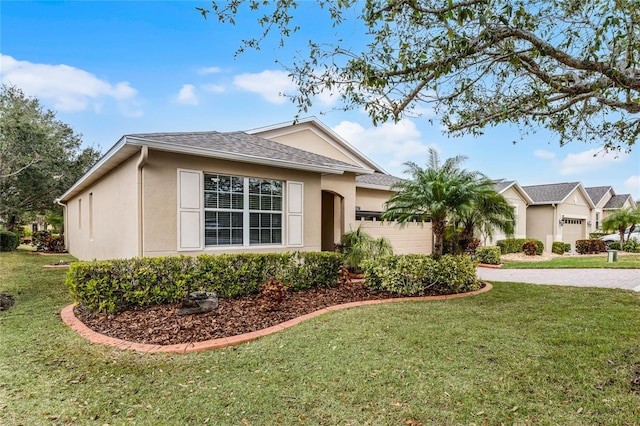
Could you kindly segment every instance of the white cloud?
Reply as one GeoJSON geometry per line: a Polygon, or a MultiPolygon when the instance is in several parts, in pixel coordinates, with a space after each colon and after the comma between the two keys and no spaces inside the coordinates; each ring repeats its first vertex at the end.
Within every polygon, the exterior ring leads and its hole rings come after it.
{"type": "Polygon", "coordinates": [[[358,123],[350,121],[343,121],[332,129],[355,147],[391,173],[400,176],[404,171],[404,162],[413,161],[421,165],[426,161],[429,146],[421,141],[421,134],[412,121],[403,120],[397,123],[385,123],[378,127],[372,127],[366,128],[358,123]]]}
{"type": "Polygon", "coordinates": [[[623,162],[629,154],[622,153],[606,152],[601,149],[592,149],[575,154],[571,153],[561,160],[559,173],[562,175],[570,175],[588,172],[598,169],[602,169],[614,164],[623,162]]]}
{"type": "Polygon", "coordinates": [[[203,68],[199,68],[197,71],[198,74],[203,75],[213,74],[221,72],[221,68],[219,67],[201,67],[203,68]]]}
{"type": "Polygon", "coordinates": [[[195,92],[195,86],[188,84],[184,84],[180,90],[177,96],[176,100],[178,103],[190,105],[199,105],[199,100],[195,92]]]}
{"type": "Polygon", "coordinates": [[[200,86],[203,90],[212,93],[221,93],[226,91],[225,87],[221,85],[213,84],[204,84],[200,86]]]}
{"type": "Polygon", "coordinates": [[[624,181],[624,187],[629,189],[629,190],[633,191],[634,195],[640,192],[640,175],[633,175],[635,176],[631,176],[624,181]]]}
{"type": "Polygon", "coordinates": [[[131,87],[129,82],[109,83],[84,70],[63,64],[58,65],[40,64],[17,60],[10,56],[0,54],[0,61],[2,73],[2,83],[16,85],[27,95],[36,97],[41,100],[52,101],[55,109],[62,111],[78,111],[85,110],[91,107],[96,111],[100,110],[106,99],[110,98],[115,100],[121,113],[128,116],[142,116],[142,111],[138,108],[137,90],[131,87]]]}
{"type": "Polygon", "coordinates": [[[556,158],[556,154],[552,152],[543,150],[536,150],[534,153],[535,156],[540,158],[547,159],[554,159],[556,158]]]}
{"type": "Polygon", "coordinates": [[[238,75],[234,77],[234,84],[241,89],[259,94],[269,102],[276,104],[281,104],[286,102],[287,98],[282,95],[296,88],[295,84],[286,72],[280,71],[265,70],[260,73],[246,73],[238,75]]]}

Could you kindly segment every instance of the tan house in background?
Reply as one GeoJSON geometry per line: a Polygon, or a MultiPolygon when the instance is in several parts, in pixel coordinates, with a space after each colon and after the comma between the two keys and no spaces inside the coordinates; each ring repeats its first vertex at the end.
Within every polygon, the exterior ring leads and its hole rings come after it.
{"type": "MultiPolygon", "coordinates": [[[[57,200],[65,207],[65,244],[70,253],[80,259],[101,259],[184,254],[332,250],[342,234],[360,223],[356,218],[357,207],[371,211],[381,210],[390,193],[390,183],[395,179],[316,119],[311,117],[294,124],[277,125],[245,132],[196,132],[133,134],[124,136],[105,154],[101,160],[57,200]]],[[[372,234],[387,233],[397,252],[431,252],[430,224],[400,229],[393,223],[367,221],[366,228],[372,234]],[[414,245],[417,233],[426,244],[414,245]]]]}
{"type": "Polygon", "coordinates": [[[591,213],[595,206],[584,187],[580,182],[565,183],[525,186],[523,188],[533,201],[527,209],[527,217],[526,234],[528,238],[536,238],[544,243],[545,251],[551,251],[553,241],[560,241],[571,245],[571,249],[575,251],[575,240],[588,238],[591,213]]]}
{"type": "Polygon", "coordinates": [[[599,187],[589,187],[585,188],[595,206],[591,214],[592,232],[602,231],[602,221],[610,214],[615,211],[620,209],[635,208],[636,204],[630,194],[616,194],[613,188],[609,186],[601,186],[599,187]]]}
{"type": "MultiPolygon", "coordinates": [[[[513,207],[515,216],[514,233],[513,238],[527,238],[527,206],[533,203],[532,199],[516,181],[511,181],[500,179],[494,181],[495,190],[505,198],[509,205],[513,207]]],[[[497,241],[508,238],[505,234],[495,230],[493,237],[483,241],[483,245],[496,245],[497,241]]]]}

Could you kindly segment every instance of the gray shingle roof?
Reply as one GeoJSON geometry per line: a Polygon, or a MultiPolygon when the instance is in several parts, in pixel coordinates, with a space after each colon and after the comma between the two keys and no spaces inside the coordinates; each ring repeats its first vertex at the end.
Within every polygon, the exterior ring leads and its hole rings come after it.
{"type": "Polygon", "coordinates": [[[356,177],[356,185],[360,184],[369,185],[373,185],[390,187],[399,182],[403,180],[403,179],[390,175],[376,172],[368,175],[361,175],[356,177]]]}
{"type": "Polygon", "coordinates": [[[147,133],[127,135],[127,138],[134,138],[179,147],[185,147],[243,156],[256,159],[275,160],[311,166],[327,166],[351,170],[360,168],[358,166],[282,144],[253,135],[242,132],[221,132],[211,131],[208,132],[147,133]]]}
{"type": "Polygon", "coordinates": [[[565,200],[565,198],[581,183],[577,182],[567,182],[569,183],[547,184],[542,185],[522,186],[523,190],[531,197],[535,204],[544,204],[559,203],[565,200]]]}
{"type": "Polygon", "coordinates": [[[606,204],[603,209],[618,209],[622,207],[622,206],[627,200],[631,195],[629,194],[617,194],[619,195],[614,195],[606,204]]]}
{"type": "Polygon", "coordinates": [[[601,186],[597,187],[589,187],[585,188],[586,191],[593,202],[595,204],[597,204],[605,195],[612,187],[610,186],[601,186]]]}
{"type": "Polygon", "coordinates": [[[498,180],[493,180],[494,188],[495,186],[495,191],[499,193],[509,187],[515,183],[515,181],[508,181],[504,179],[496,179],[498,180]]]}

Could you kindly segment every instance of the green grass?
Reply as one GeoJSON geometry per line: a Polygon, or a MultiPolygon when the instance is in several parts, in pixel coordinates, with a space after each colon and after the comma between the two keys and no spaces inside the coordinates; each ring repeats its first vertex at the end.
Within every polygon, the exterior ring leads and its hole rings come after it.
{"type": "Polygon", "coordinates": [[[640,417],[640,398],[630,384],[640,366],[640,294],[631,291],[530,285],[515,283],[496,283],[492,291],[477,296],[440,302],[407,302],[357,308],[330,313],[250,343],[226,349],[186,355],[168,354],[144,354],[91,345],[59,321],[59,310],[71,302],[64,286],[65,270],[41,268],[43,264],[71,257],[45,257],[16,252],[0,254],[0,291],[16,295],[16,306],[0,314],[0,425],[96,424],[176,425],[193,424],[234,425],[368,425],[437,424],[510,424],[635,425],[640,417]]]}
{"type": "Polygon", "coordinates": [[[554,258],[548,261],[540,262],[529,262],[507,261],[503,262],[503,268],[510,269],[541,269],[564,268],[604,268],[627,269],[640,269],[640,254],[626,254],[618,256],[618,261],[609,263],[607,253],[595,256],[581,256],[579,255],[554,258]]]}

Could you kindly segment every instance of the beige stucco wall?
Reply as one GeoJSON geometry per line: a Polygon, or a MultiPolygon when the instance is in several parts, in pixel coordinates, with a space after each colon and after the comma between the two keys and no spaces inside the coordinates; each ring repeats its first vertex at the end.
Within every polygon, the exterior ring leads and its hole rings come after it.
{"type": "Polygon", "coordinates": [[[559,236],[555,234],[557,226],[555,226],[558,219],[556,219],[555,210],[551,205],[529,205],[526,211],[527,220],[526,225],[526,238],[535,238],[543,242],[545,251],[550,252],[553,241],[559,240],[559,236]]]}
{"type": "Polygon", "coordinates": [[[386,237],[391,243],[394,250],[394,254],[431,254],[433,250],[432,247],[432,234],[430,222],[422,223],[410,223],[401,228],[396,222],[386,221],[363,221],[357,221],[356,226],[361,225],[363,230],[376,239],[380,237],[386,237]]]}
{"type": "Polygon", "coordinates": [[[595,206],[595,208],[590,212],[590,216],[589,220],[592,222],[592,226],[589,230],[589,232],[594,232],[598,231],[602,229],[602,220],[606,217],[606,213],[603,209],[607,202],[612,198],[612,193],[609,189],[606,194],[602,198],[595,206]],[[596,215],[599,217],[597,221],[596,215]]]}
{"type": "Polygon", "coordinates": [[[137,172],[136,163],[138,156],[134,155],[85,191],[70,199],[65,210],[65,230],[67,249],[71,254],[81,260],[135,257],[138,252],[137,238],[138,234],[137,195],[137,172]]]}
{"type": "Polygon", "coordinates": [[[359,206],[362,211],[373,211],[382,212],[386,209],[384,205],[395,192],[393,191],[379,190],[375,189],[356,187],[356,206],[359,206]]]}
{"type": "Polygon", "coordinates": [[[342,161],[350,164],[363,166],[355,157],[326,134],[310,123],[300,123],[294,127],[257,133],[258,136],[300,149],[342,161]]]}
{"type": "Polygon", "coordinates": [[[177,255],[177,168],[241,176],[304,182],[304,247],[291,248],[283,246],[205,248],[204,250],[182,252],[192,256],[204,253],[267,252],[298,250],[320,251],[321,246],[321,227],[319,226],[321,210],[321,179],[319,174],[302,171],[283,169],[224,160],[210,159],[194,156],[161,152],[150,150],[148,162],[144,169],[144,205],[143,254],[146,256],[177,255]]]}
{"type": "MultiPolygon", "coordinates": [[[[516,220],[513,238],[525,238],[527,235],[527,202],[515,188],[511,187],[502,193],[502,194],[509,204],[514,207],[514,212],[516,216],[516,220]]],[[[497,241],[507,238],[505,234],[496,230],[494,233],[493,238],[488,238],[487,241],[483,241],[483,244],[488,245],[495,245],[497,241]]]]}

